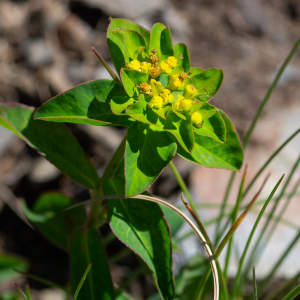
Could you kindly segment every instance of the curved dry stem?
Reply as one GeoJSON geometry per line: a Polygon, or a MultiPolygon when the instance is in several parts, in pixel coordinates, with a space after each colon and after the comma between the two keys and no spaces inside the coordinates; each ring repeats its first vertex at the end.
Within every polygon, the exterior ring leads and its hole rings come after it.
{"type": "Polygon", "coordinates": [[[195,224],[183,213],[177,208],[171,204],[161,199],[154,197],[144,195],[140,195],[134,196],[130,198],[127,198],[123,195],[108,195],[110,196],[105,196],[85,201],[72,206],[64,210],[68,210],[73,208],[79,206],[92,203],[97,201],[104,200],[119,198],[132,199],[140,199],[148,201],[157,203],[165,206],[171,209],[187,222],[193,230],[200,240],[206,251],[209,259],[212,270],[214,282],[214,300],[219,300],[219,284],[218,273],[215,261],[213,255],[209,246],[206,240],[195,224]]]}

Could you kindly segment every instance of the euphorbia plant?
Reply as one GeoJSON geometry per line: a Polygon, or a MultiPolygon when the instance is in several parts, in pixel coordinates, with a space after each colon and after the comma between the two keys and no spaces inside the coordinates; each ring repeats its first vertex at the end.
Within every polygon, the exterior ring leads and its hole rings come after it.
{"type": "MultiPolygon", "coordinates": [[[[93,198],[105,195],[124,195],[129,198],[146,191],[172,159],[176,152],[183,158],[206,167],[240,170],[243,160],[243,152],[238,136],[232,123],[223,111],[208,103],[220,88],[223,78],[223,71],[216,68],[206,70],[191,66],[188,48],[183,44],[173,46],[169,28],[161,24],[154,24],[150,32],[132,21],[120,19],[111,19],[107,34],[107,43],[117,74],[114,73],[97,53],[98,57],[112,76],[112,80],[100,79],[81,84],[53,98],[40,107],[35,113],[33,108],[19,105],[1,105],[0,124],[12,131],[47,158],[51,162],[73,179],[90,189],[93,198]],[[63,122],[86,124],[98,126],[121,126],[128,127],[127,134],[100,179],[97,174],[93,165],[85,156],[79,145],[68,130],[64,127],[63,122]]],[[[88,264],[92,262],[92,267],[77,299],[113,299],[115,295],[103,246],[97,230],[107,219],[114,234],[130,248],[143,258],[153,273],[160,294],[163,299],[173,299],[175,294],[172,268],[171,243],[169,229],[158,204],[134,199],[126,200],[119,198],[107,201],[106,206],[101,206],[101,202],[93,203],[88,218],[81,206],[70,212],[60,212],[72,204],[72,200],[61,194],[47,194],[40,198],[31,212],[23,205],[24,213],[32,223],[55,243],[70,252],[71,278],[74,293],[88,264]],[[55,219],[45,213],[49,211],[49,202],[53,203],[51,208],[55,213],[55,219]],[[41,215],[45,214],[44,218],[34,218],[34,214],[41,215]],[[61,231],[61,227],[66,223],[66,230],[61,231]]],[[[172,163],[172,170],[176,173],[172,163]]]]}

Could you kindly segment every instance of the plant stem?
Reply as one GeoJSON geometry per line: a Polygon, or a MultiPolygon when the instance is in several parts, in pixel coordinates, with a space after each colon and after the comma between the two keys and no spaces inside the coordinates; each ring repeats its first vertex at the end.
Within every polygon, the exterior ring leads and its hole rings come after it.
{"type": "Polygon", "coordinates": [[[202,222],[198,212],[197,209],[197,208],[190,194],[186,185],[172,160],[169,163],[169,167],[170,167],[181,189],[186,196],[189,201],[189,203],[191,207],[200,221],[201,222],[202,222]]]}
{"type": "MultiPolygon", "coordinates": [[[[106,180],[112,177],[119,166],[121,162],[124,155],[125,149],[126,140],[127,136],[125,136],[120,145],[113,156],[105,170],[103,175],[100,181],[99,188],[95,190],[91,190],[91,197],[93,198],[97,198],[103,196],[102,184],[104,180],[106,180]]],[[[87,223],[88,227],[92,227],[97,225],[98,221],[99,211],[102,204],[102,201],[96,201],[91,204],[90,212],[88,217],[88,221],[87,223]]]]}

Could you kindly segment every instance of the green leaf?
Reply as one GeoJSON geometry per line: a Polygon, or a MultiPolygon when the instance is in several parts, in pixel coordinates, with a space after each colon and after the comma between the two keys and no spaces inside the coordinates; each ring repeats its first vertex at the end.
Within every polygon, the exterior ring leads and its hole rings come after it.
{"type": "Polygon", "coordinates": [[[208,119],[204,119],[203,121],[203,125],[201,128],[193,127],[194,131],[195,134],[204,136],[209,137],[210,137],[223,144],[226,140],[226,129],[224,121],[221,116],[219,112],[216,112],[213,116],[208,119]]]}
{"type": "Polygon", "coordinates": [[[159,116],[164,119],[166,119],[167,116],[169,111],[172,107],[173,106],[168,105],[159,109],[153,109],[153,113],[154,112],[159,116]]]}
{"type": "MultiPolygon", "coordinates": [[[[138,102],[127,108],[127,114],[134,119],[144,123],[162,126],[162,121],[160,117],[155,113],[153,109],[149,107],[145,97],[144,94],[140,94],[138,102]]],[[[147,100],[150,100],[149,96],[147,100]]]]}
{"type": "Polygon", "coordinates": [[[173,238],[185,222],[184,221],[179,215],[169,208],[163,205],[159,205],[162,210],[164,215],[168,222],[171,232],[173,238]]]}
{"type": "Polygon", "coordinates": [[[138,98],[125,97],[121,97],[115,96],[111,101],[111,109],[114,114],[119,115],[126,115],[126,111],[128,107],[132,105],[138,101],[138,98]]]}
{"type": "Polygon", "coordinates": [[[119,39],[120,39],[124,46],[124,50],[125,60],[128,63],[132,60],[134,59],[134,53],[137,49],[141,47],[146,48],[146,43],[145,39],[141,34],[134,30],[122,29],[116,29],[111,32],[116,35],[117,35],[119,39]]]}
{"type": "Polygon", "coordinates": [[[208,100],[214,96],[219,89],[222,83],[224,75],[223,76],[223,71],[220,69],[213,68],[201,73],[194,76],[192,78],[193,83],[197,90],[206,89],[209,93],[207,101],[208,100]]]}
{"type": "Polygon", "coordinates": [[[176,153],[176,143],[172,141],[168,134],[158,127],[137,122],[128,128],[125,156],[126,197],[130,197],[145,191],[155,180],[176,153]]]}
{"type": "Polygon", "coordinates": [[[190,70],[192,73],[190,76],[192,78],[194,76],[202,73],[206,71],[205,70],[201,68],[195,67],[191,67],[190,70]]]}
{"type": "Polygon", "coordinates": [[[0,254],[0,283],[1,283],[8,280],[14,280],[20,276],[14,269],[18,270],[19,271],[25,272],[27,271],[29,266],[27,261],[25,259],[18,257],[10,255],[2,254],[0,254]]]}
{"type": "Polygon", "coordinates": [[[194,147],[194,134],[192,128],[191,120],[191,116],[187,114],[186,119],[187,120],[185,120],[180,117],[172,110],[170,110],[168,115],[166,121],[164,128],[167,131],[173,134],[176,138],[185,151],[189,152],[193,152],[192,151],[194,147]]]}
{"type": "Polygon", "coordinates": [[[45,236],[54,243],[66,250],[68,250],[69,236],[76,228],[81,227],[86,223],[86,214],[83,207],[77,207],[71,210],[63,211],[65,209],[77,203],[68,197],[60,193],[52,192],[54,193],[45,193],[39,198],[33,207],[32,211],[26,206],[26,202],[22,201],[21,207],[23,212],[27,219],[33,223],[41,232],[45,236]]]}
{"type": "Polygon", "coordinates": [[[175,45],[175,56],[178,60],[178,65],[182,66],[183,70],[184,68],[185,73],[189,73],[188,72],[190,69],[190,58],[189,51],[186,45],[182,43],[175,45]],[[183,59],[178,58],[179,55],[182,55],[183,59]]]}
{"type": "Polygon", "coordinates": [[[134,299],[127,294],[118,289],[115,290],[116,296],[116,300],[132,300],[134,299]]]}
{"type": "Polygon", "coordinates": [[[148,61],[149,59],[149,55],[144,52],[145,48],[145,47],[140,46],[142,47],[140,47],[134,51],[133,56],[133,60],[137,60],[141,62],[148,61]]]}
{"type": "Polygon", "coordinates": [[[227,132],[226,135],[227,139],[225,143],[222,144],[216,141],[211,138],[197,135],[195,137],[195,146],[193,152],[189,154],[180,147],[178,147],[178,154],[184,158],[195,163],[200,164],[207,167],[228,169],[237,171],[241,168],[243,161],[243,150],[241,145],[236,131],[233,125],[227,116],[220,110],[218,110],[222,117],[225,122],[227,132]]]}
{"type": "Polygon", "coordinates": [[[150,51],[155,48],[156,52],[155,54],[159,57],[161,61],[166,59],[170,56],[174,56],[174,48],[173,48],[171,35],[169,27],[165,27],[163,24],[157,23],[155,24],[154,24],[151,30],[150,44],[149,51],[150,51]]]}
{"type": "Polygon", "coordinates": [[[77,141],[66,127],[62,124],[53,123],[33,120],[34,108],[16,104],[17,105],[6,105],[2,104],[0,107],[0,125],[1,125],[13,132],[52,163],[63,172],[74,180],[89,188],[96,188],[99,182],[99,178],[94,167],[85,155],[77,141]]]}
{"type": "Polygon", "coordinates": [[[48,121],[76,123],[103,126],[112,125],[129,126],[131,123],[126,116],[117,116],[112,113],[110,106],[110,100],[116,96],[127,96],[125,91],[122,85],[112,80],[100,79],[98,80],[90,81],[77,86],[51,99],[41,106],[36,112],[34,118],[48,121]]]}
{"type": "Polygon", "coordinates": [[[93,300],[99,299],[108,300],[114,299],[114,290],[108,264],[103,243],[96,229],[92,228],[90,229],[84,228],[74,232],[71,239],[70,246],[70,254],[71,276],[73,293],[79,284],[86,269],[91,262],[92,267],[85,280],[82,286],[79,294],[77,298],[79,300],[84,300],[88,299],[93,300]]]}
{"type": "MultiPolygon", "coordinates": [[[[112,199],[107,201],[107,213],[111,228],[114,233],[119,239],[136,253],[146,262],[153,274],[157,285],[163,299],[168,299],[170,300],[174,298],[174,281],[172,273],[172,253],[170,235],[168,226],[158,205],[154,203],[137,199],[112,199]]],[[[104,184],[104,194],[111,195],[123,193],[124,187],[124,179],[115,179],[104,184]]]]}
{"type": "Polygon", "coordinates": [[[139,84],[147,82],[148,78],[148,74],[141,71],[123,68],[121,70],[121,79],[126,92],[130,97],[137,96],[138,96],[139,92],[139,88],[135,87],[136,84],[139,84]]]}
{"type": "Polygon", "coordinates": [[[6,292],[3,294],[1,294],[0,299],[1,300],[18,300],[20,299],[19,294],[10,292],[6,292]]]}
{"type": "Polygon", "coordinates": [[[197,112],[201,113],[202,119],[204,120],[210,118],[214,115],[216,111],[216,107],[208,103],[202,103],[202,105],[199,111],[197,112]]]}
{"type": "Polygon", "coordinates": [[[108,28],[107,35],[107,42],[110,54],[111,57],[118,74],[119,74],[121,69],[124,65],[125,61],[124,48],[123,44],[116,35],[112,33],[113,30],[119,28],[134,30],[143,35],[146,41],[147,47],[147,53],[150,42],[150,32],[141,26],[136,23],[135,22],[123,19],[110,19],[110,24],[108,28]]]}

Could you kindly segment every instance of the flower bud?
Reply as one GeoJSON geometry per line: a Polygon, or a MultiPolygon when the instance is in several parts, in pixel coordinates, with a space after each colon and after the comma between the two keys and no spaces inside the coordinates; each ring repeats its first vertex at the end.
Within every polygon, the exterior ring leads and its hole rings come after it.
{"type": "Polygon", "coordinates": [[[155,54],[153,55],[151,55],[150,58],[149,57],[151,63],[154,64],[158,63],[159,61],[159,57],[155,54]]]}
{"type": "Polygon", "coordinates": [[[151,64],[146,62],[142,62],[140,65],[142,71],[146,73],[151,67],[151,64]]]}
{"type": "Polygon", "coordinates": [[[152,108],[158,109],[162,108],[163,104],[163,100],[160,96],[156,96],[151,99],[151,100],[148,104],[149,107],[152,108]]]}
{"type": "Polygon", "coordinates": [[[161,70],[157,65],[156,67],[152,66],[149,70],[151,76],[155,78],[156,77],[160,75],[161,74],[161,70]]]}
{"type": "Polygon", "coordinates": [[[202,126],[202,117],[200,113],[196,112],[191,115],[192,124],[196,126],[197,128],[201,128],[202,126]]]}
{"type": "Polygon", "coordinates": [[[163,71],[164,71],[169,74],[172,72],[172,68],[165,62],[167,61],[162,61],[160,65],[160,67],[162,70],[163,71]]]}
{"type": "Polygon", "coordinates": [[[151,85],[150,85],[146,83],[142,83],[141,85],[140,83],[140,89],[141,89],[143,93],[150,95],[152,94],[152,90],[151,85]]]}
{"type": "Polygon", "coordinates": [[[175,90],[182,86],[182,82],[183,81],[179,80],[179,74],[172,74],[171,76],[170,74],[169,85],[169,89],[171,90],[175,90]]]}
{"type": "Polygon", "coordinates": [[[140,67],[140,62],[137,60],[132,60],[128,65],[129,68],[135,70],[139,70],[141,66],[140,67]]]}
{"type": "Polygon", "coordinates": [[[196,88],[192,85],[187,85],[185,89],[185,94],[184,92],[185,98],[192,98],[195,93],[197,92],[196,88]]]}
{"type": "Polygon", "coordinates": [[[177,66],[177,62],[178,62],[176,58],[173,56],[169,56],[171,57],[167,57],[169,58],[165,61],[167,65],[168,64],[171,68],[173,68],[177,66]]]}

